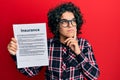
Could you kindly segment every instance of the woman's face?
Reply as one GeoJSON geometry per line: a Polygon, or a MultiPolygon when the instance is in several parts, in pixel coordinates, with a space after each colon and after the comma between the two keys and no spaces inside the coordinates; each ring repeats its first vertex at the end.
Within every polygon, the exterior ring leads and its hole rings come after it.
{"type": "Polygon", "coordinates": [[[71,38],[75,36],[76,36],[76,32],[77,30],[76,26],[77,26],[75,18],[73,13],[71,12],[66,11],[66,12],[63,13],[61,17],[60,24],[59,23],[60,27],[59,29],[60,37],[61,38],[67,38],[71,37],[71,38]]]}

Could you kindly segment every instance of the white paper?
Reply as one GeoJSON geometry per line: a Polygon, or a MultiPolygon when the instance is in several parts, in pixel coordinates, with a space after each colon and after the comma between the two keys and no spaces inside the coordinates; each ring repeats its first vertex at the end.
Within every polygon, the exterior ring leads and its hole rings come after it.
{"type": "Polygon", "coordinates": [[[36,23],[34,24],[14,24],[13,26],[14,36],[16,39],[18,43],[17,57],[17,68],[31,67],[36,66],[44,66],[48,65],[48,56],[47,41],[46,28],[46,24],[44,23],[36,23]]]}

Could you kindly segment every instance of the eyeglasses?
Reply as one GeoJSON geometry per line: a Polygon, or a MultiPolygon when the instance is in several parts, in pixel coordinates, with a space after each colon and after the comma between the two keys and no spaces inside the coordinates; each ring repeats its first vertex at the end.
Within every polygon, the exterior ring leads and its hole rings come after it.
{"type": "Polygon", "coordinates": [[[76,27],[77,23],[76,24],[76,19],[69,20],[63,19],[62,20],[61,18],[60,23],[64,28],[69,27],[69,26],[71,23],[73,27],[76,27]]]}

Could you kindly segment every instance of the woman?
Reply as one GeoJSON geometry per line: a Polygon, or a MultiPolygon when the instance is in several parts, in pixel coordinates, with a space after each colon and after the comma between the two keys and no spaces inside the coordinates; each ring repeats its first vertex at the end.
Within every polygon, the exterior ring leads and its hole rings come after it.
{"type": "MultiPolygon", "coordinates": [[[[80,33],[81,27],[83,23],[82,15],[81,14],[80,9],[70,2],[66,3],[64,3],[52,9],[48,12],[48,24],[51,30],[51,31],[54,35],[54,37],[53,38],[48,40],[48,50],[49,60],[49,64],[47,67],[45,75],[47,80],[84,80],[85,78],[88,80],[95,80],[97,79],[99,75],[99,71],[98,66],[95,59],[92,48],[88,41],[82,38],[77,38],[77,36],[76,35],[80,33]]],[[[29,67],[27,68],[23,68],[19,69],[19,71],[26,75],[30,76],[34,76],[35,75],[39,72],[40,68],[41,67],[29,67]]],[[[9,44],[8,45],[8,50],[10,53],[10,54],[15,56],[16,55],[17,47],[17,42],[15,38],[12,38],[9,44]]]]}

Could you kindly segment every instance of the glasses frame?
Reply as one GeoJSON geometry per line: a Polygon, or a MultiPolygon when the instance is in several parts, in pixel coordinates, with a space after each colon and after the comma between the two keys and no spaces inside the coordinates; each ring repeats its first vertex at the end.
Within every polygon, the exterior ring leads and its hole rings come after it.
{"type": "Polygon", "coordinates": [[[70,23],[73,27],[76,27],[77,23],[76,23],[76,19],[74,17],[72,20],[62,19],[60,20],[60,24],[65,28],[69,27],[70,23]],[[63,23],[66,23],[66,25],[65,27],[63,23]],[[74,22],[75,24],[73,24],[74,22]]]}

